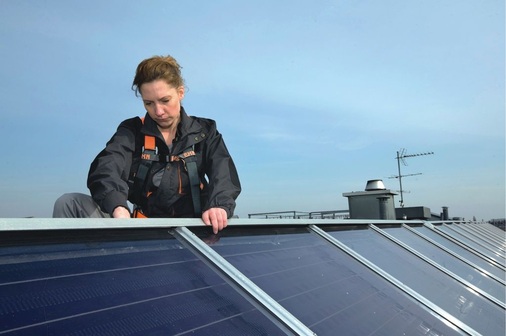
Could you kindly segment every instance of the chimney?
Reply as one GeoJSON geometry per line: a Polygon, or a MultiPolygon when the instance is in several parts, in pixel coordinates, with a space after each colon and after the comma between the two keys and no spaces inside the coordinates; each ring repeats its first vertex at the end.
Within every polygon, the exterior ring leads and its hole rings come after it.
{"type": "Polygon", "coordinates": [[[348,198],[349,211],[351,219],[396,219],[394,200],[394,195],[397,195],[386,188],[382,180],[378,179],[373,180],[368,180],[364,191],[360,191],[345,193],[343,193],[343,196],[348,198]]]}
{"type": "Polygon", "coordinates": [[[443,206],[442,209],[443,212],[442,213],[441,219],[444,220],[448,220],[449,218],[448,212],[448,208],[447,206],[443,206]]]}
{"type": "Polygon", "coordinates": [[[388,219],[388,206],[390,197],[384,196],[382,196],[377,198],[379,202],[379,214],[380,218],[378,219],[388,219]]]}

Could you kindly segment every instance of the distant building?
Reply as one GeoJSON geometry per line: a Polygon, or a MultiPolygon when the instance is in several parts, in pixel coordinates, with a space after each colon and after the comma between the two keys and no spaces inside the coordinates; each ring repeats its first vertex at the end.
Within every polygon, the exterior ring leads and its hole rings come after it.
{"type": "Polygon", "coordinates": [[[504,218],[500,218],[502,219],[493,219],[489,220],[489,223],[501,229],[506,231],[506,219],[504,218]]]}

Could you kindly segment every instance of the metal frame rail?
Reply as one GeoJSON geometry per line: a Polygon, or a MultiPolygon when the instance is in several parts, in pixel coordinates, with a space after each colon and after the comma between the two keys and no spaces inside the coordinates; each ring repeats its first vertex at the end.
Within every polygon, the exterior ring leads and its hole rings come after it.
{"type": "Polygon", "coordinates": [[[170,231],[178,240],[218,274],[237,291],[241,294],[267,317],[288,335],[317,335],[273,299],[238,270],[184,226],[170,231]]]}
{"type": "Polygon", "coordinates": [[[501,246],[503,242],[501,242],[495,237],[491,236],[485,232],[480,232],[475,229],[470,225],[464,225],[460,224],[455,226],[456,227],[469,234],[476,239],[478,239],[492,246],[502,252],[503,256],[505,252],[506,254],[506,250],[504,246],[501,246]],[[488,240],[484,239],[485,237],[489,239],[488,240]],[[479,235],[483,236],[484,237],[479,237],[479,235]]]}
{"type": "Polygon", "coordinates": [[[503,285],[506,286],[506,281],[498,277],[479,266],[446,247],[433,240],[422,233],[415,230],[409,226],[404,224],[402,226],[410,232],[418,236],[431,244],[435,246],[459,260],[470,266],[480,272],[485,274],[489,277],[503,285]]]}
{"type": "Polygon", "coordinates": [[[505,236],[501,237],[498,235],[483,228],[478,227],[476,224],[472,224],[464,225],[459,224],[458,227],[474,235],[483,235],[481,236],[486,237],[495,243],[493,244],[495,245],[500,249],[506,252],[506,238],[505,236]]]}
{"type": "Polygon", "coordinates": [[[506,255],[505,257],[504,251],[500,251],[494,250],[495,248],[493,245],[488,242],[484,241],[481,239],[479,239],[474,235],[464,230],[460,229],[460,227],[458,226],[452,227],[452,225],[444,224],[443,225],[443,226],[453,232],[466,238],[475,243],[479,246],[500,258],[505,259],[506,261],[506,255]],[[455,228],[458,227],[458,229],[455,228]]]}
{"type": "Polygon", "coordinates": [[[379,234],[393,242],[411,253],[420,259],[444,273],[457,281],[467,287],[470,288],[479,294],[500,307],[506,310],[506,304],[502,302],[488,293],[482,290],[461,277],[435,262],[431,260],[424,255],[420,253],[406,244],[397,239],[383,230],[382,230],[374,225],[370,225],[370,228],[375,232],[379,234]]]}
{"type": "Polygon", "coordinates": [[[437,228],[434,224],[430,223],[426,223],[423,225],[439,235],[445,238],[463,248],[484,260],[489,263],[497,267],[502,271],[506,271],[505,266],[496,261],[497,260],[492,259],[474,248],[463,243],[458,240],[447,233],[437,228]]]}

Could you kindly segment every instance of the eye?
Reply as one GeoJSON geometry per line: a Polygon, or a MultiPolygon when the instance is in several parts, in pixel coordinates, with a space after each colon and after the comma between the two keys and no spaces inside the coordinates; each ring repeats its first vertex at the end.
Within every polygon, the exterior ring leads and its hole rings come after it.
{"type": "Polygon", "coordinates": [[[153,103],[149,102],[144,102],[145,107],[146,106],[149,106],[153,103]]]}

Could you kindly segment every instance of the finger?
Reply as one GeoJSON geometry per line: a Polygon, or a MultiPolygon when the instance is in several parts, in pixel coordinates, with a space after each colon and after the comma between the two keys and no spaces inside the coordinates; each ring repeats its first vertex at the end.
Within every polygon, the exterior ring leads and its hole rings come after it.
{"type": "Polygon", "coordinates": [[[213,224],[213,233],[216,234],[219,232],[219,228],[217,224],[213,224]]]}
{"type": "Polygon", "coordinates": [[[221,208],[219,212],[220,216],[220,230],[221,230],[227,227],[227,216],[226,211],[225,211],[222,209],[221,208]]]}
{"type": "Polygon", "coordinates": [[[223,219],[223,228],[226,228],[228,224],[228,218],[227,213],[226,211],[222,209],[223,219]]]}
{"type": "Polygon", "coordinates": [[[223,229],[223,224],[222,220],[217,217],[215,224],[214,222],[213,225],[214,233],[216,234],[223,229]]]}
{"type": "Polygon", "coordinates": [[[210,210],[206,211],[202,214],[202,220],[204,223],[204,224],[208,226],[211,225],[210,214],[209,216],[209,211],[210,210]]]}
{"type": "Polygon", "coordinates": [[[213,230],[213,233],[216,234],[219,229],[218,223],[218,219],[216,215],[215,209],[211,208],[206,211],[202,214],[202,219],[205,225],[210,226],[212,226],[213,230]]]}
{"type": "Polygon", "coordinates": [[[225,210],[221,208],[211,208],[209,209],[203,213],[202,218],[203,222],[207,225],[211,225],[213,228],[213,233],[216,234],[227,226],[227,214],[225,210]]]}
{"type": "Polygon", "coordinates": [[[227,216],[226,211],[220,208],[221,209],[217,209],[218,226],[219,226],[218,228],[220,231],[224,229],[227,225],[227,216]]]}
{"type": "Polygon", "coordinates": [[[216,212],[218,228],[219,231],[223,230],[227,225],[227,214],[225,210],[217,207],[216,212]]]}

